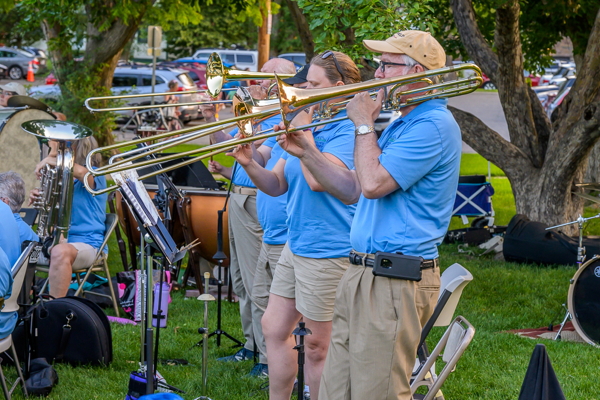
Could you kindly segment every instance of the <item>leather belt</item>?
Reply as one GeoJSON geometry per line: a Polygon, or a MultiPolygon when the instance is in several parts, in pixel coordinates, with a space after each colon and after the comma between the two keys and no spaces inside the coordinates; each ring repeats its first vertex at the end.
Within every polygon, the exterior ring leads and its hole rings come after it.
{"type": "Polygon", "coordinates": [[[240,186],[233,184],[231,190],[232,193],[239,194],[243,195],[256,196],[258,189],[256,188],[247,187],[243,186],[240,186]]]}
{"type": "MultiPolygon", "coordinates": [[[[350,263],[355,265],[359,265],[372,268],[374,264],[374,260],[375,256],[374,254],[368,254],[360,253],[352,251],[349,258],[350,263]]],[[[421,264],[421,270],[426,269],[435,268],[439,268],[439,258],[434,259],[423,260],[421,264]]]]}
{"type": "Polygon", "coordinates": [[[3,297],[0,297],[0,310],[3,309],[5,300],[3,297]]]}

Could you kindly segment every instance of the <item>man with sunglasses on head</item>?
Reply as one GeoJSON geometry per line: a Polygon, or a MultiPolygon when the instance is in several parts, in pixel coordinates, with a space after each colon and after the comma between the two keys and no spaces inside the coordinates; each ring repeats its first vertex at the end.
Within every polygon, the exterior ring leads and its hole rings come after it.
{"type": "MultiPolygon", "coordinates": [[[[367,92],[358,93],[347,106],[348,116],[355,124],[355,169],[331,168],[316,149],[299,134],[288,134],[286,141],[295,143],[286,149],[300,158],[318,182],[329,192],[347,204],[358,202],[351,230],[350,266],[342,279],[336,296],[331,341],[320,387],[319,400],[372,398],[382,400],[411,399],[410,380],[422,328],[433,312],[439,291],[440,276],[437,246],[441,243],[449,224],[458,181],[461,150],[461,136],[459,127],[448,109],[446,99],[436,99],[401,108],[402,116],[390,124],[378,138],[372,125],[380,112],[384,98],[381,90],[374,101],[367,92]]],[[[381,54],[381,62],[375,74],[376,79],[394,78],[445,67],[446,57],[443,48],[429,33],[420,31],[402,31],[383,41],[365,40],[364,44],[369,50],[381,54]]],[[[400,92],[426,87],[425,82],[403,85],[400,92]]],[[[401,102],[424,93],[402,95],[401,102]]]]}

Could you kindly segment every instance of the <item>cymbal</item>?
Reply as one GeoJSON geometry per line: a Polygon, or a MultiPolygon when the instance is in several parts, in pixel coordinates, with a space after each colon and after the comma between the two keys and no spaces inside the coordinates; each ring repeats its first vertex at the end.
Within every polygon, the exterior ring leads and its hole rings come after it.
{"type": "Polygon", "coordinates": [[[593,196],[585,193],[573,192],[576,195],[584,199],[589,200],[596,203],[600,203],[600,197],[593,196]]]}
{"type": "Polygon", "coordinates": [[[7,102],[7,107],[23,107],[27,106],[27,107],[44,111],[50,112],[51,108],[44,103],[38,100],[28,96],[15,95],[10,98],[7,102]]]}
{"type": "Polygon", "coordinates": [[[587,189],[594,190],[600,190],[600,183],[590,182],[586,183],[576,183],[575,186],[580,187],[587,189]]]}

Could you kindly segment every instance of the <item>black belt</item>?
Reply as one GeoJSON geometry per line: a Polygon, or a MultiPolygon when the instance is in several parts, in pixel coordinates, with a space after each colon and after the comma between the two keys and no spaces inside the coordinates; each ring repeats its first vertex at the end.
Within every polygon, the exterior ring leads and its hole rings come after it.
{"type": "MultiPolygon", "coordinates": [[[[372,268],[374,264],[374,260],[373,255],[360,256],[360,255],[354,252],[351,252],[349,258],[351,264],[358,265],[363,265],[367,267],[371,267],[372,268]]],[[[439,267],[439,258],[434,259],[423,260],[421,264],[421,270],[439,267]]]]}

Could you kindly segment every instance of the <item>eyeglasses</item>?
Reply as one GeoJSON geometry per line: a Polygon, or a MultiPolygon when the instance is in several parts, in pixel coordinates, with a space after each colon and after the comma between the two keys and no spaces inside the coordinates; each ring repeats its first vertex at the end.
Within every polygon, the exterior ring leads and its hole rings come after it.
{"type": "Polygon", "coordinates": [[[13,96],[17,95],[17,93],[12,91],[2,91],[2,95],[7,96],[13,96]]]}
{"type": "Polygon", "coordinates": [[[333,51],[326,51],[321,55],[321,59],[325,59],[329,57],[330,56],[332,56],[336,69],[340,75],[342,79],[343,82],[344,78],[344,75],[338,62],[333,51]]]}
{"type": "Polygon", "coordinates": [[[385,73],[385,67],[388,66],[409,66],[408,64],[402,63],[397,63],[380,61],[379,64],[379,68],[380,68],[382,73],[385,73]]]}

